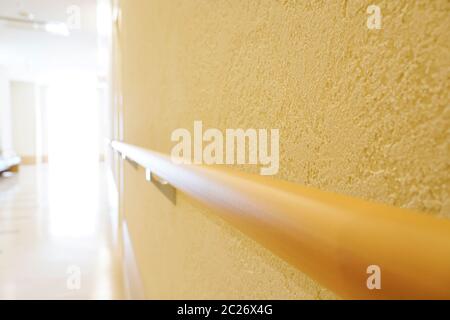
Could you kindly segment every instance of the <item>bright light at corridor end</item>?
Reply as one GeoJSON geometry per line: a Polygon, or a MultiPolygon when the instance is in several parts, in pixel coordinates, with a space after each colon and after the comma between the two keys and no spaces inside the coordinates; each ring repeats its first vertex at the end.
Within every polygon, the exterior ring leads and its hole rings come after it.
{"type": "Polygon", "coordinates": [[[44,27],[46,31],[53,34],[62,36],[66,36],[66,37],[70,35],[69,29],[65,23],[53,22],[48,22],[50,23],[46,23],[44,27]]]}

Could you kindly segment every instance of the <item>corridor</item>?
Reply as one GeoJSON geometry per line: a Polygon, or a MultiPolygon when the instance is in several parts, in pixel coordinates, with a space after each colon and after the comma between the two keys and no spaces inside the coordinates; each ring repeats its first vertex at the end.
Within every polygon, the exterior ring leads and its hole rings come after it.
{"type": "Polygon", "coordinates": [[[111,219],[117,209],[111,201],[109,182],[104,165],[99,163],[96,171],[85,174],[76,170],[68,179],[58,179],[59,171],[48,165],[21,166],[20,173],[0,178],[0,299],[119,299],[123,297],[121,273],[119,264],[113,250],[114,242],[111,219]]]}

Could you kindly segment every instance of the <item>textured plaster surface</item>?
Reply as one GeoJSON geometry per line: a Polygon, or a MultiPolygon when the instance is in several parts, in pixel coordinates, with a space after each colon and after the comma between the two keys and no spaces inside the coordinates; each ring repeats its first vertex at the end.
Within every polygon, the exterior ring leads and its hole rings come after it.
{"type": "MultiPolygon", "coordinates": [[[[383,17],[381,30],[368,30],[366,8],[373,1],[241,1],[160,1],[122,1],[122,16],[119,37],[122,61],[124,118],[124,138],[127,142],[169,153],[173,144],[170,140],[171,131],[179,127],[192,128],[194,120],[203,120],[204,127],[227,128],[280,128],[280,170],[276,178],[335,192],[443,216],[450,217],[450,108],[449,104],[450,38],[450,5],[448,1],[412,1],[408,0],[378,1],[383,17]]],[[[173,206],[155,187],[145,182],[144,173],[125,164],[124,207],[147,296],[153,298],[333,298],[333,294],[251,240],[184,195],[179,194],[177,206],[173,206]]],[[[256,167],[240,166],[236,169],[257,172],[256,167]]]]}

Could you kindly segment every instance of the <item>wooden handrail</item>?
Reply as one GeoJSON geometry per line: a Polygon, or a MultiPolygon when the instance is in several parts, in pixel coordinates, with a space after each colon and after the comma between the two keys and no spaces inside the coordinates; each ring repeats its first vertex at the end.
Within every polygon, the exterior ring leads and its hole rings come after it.
{"type": "Polygon", "coordinates": [[[296,184],[232,170],[223,167],[176,164],[166,155],[113,140],[111,146],[121,154],[167,181],[173,186],[213,209],[227,221],[323,285],[344,298],[361,299],[450,299],[450,220],[381,204],[373,203],[354,198],[304,187],[296,184]],[[370,266],[374,265],[380,268],[381,289],[369,289],[367,283],[374,279],[370,266]]]}

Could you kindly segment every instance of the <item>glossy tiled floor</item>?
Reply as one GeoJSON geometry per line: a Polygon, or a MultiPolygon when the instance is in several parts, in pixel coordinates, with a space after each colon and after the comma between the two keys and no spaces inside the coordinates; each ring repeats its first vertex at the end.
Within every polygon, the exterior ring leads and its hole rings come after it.
{"type": "Polygon", "coordinates": [[[22,166],[18,174],[11,177],[0,177],[0,299],[112,299],[123,298],[121,273],[113,246],[114,233],[111,225],[117,211],[108,192],[108,179],[103,165],[93,166],[87,170],[62,170],[46,165],[39,166],[22,166]]]}

